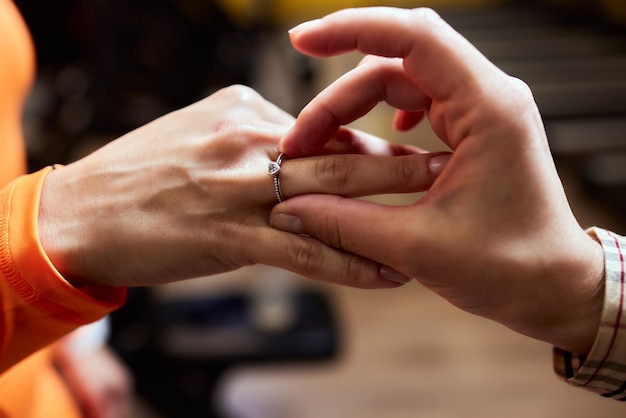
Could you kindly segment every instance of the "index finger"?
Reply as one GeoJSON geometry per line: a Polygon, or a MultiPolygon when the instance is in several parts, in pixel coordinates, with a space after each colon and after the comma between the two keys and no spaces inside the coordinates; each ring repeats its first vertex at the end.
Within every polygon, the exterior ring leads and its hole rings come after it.
{"type": "MultiPolygon", "coordinates": [[[[353,50],[385,57],[402,57],[395,71],[369,68],[360,69],[360,74],[368,74],[357,79],[356,73],[347,79],[353,82],[341,81],[343,88],[333,86],[312,101],[303,111],[293,127],[281,143],[280,148],[291,156],[304,155],[323,146],[340,124],[351,121],[365,113],[376,104],[377,98],[366,92],[375,88],[381,89],[381,84],[389,84],[390,80],[401,85],[400,96],[413,95],[415,103],[424,103],[423,109],[440,116],[446,114],[456,120],[490,89],[499,89],[498,79],[504,80],[503,73],[492,64],[466,40],[446,23],[433,11],[428,9],[415,9],[411,10],[380,7],[344,10],[321,19],[305,23],[291,30],[290,35],[294,47],[307,54],[320,57],[334,55],[353,50]]],[[[377,65],[393,67],[392,63],[379,60],[377,65]]],[[[393,94],[387,93],[383,99],[389,102],[393,94]]],[[[421,110],[414,105],[403,110],[421,110]]]]}
{"type": "Polygon", "coordinates": [[[435,100],[444,100],[453,95],[466,93],[468,89],[476,89],[484,79],[484,72],[497,70],[474,46],[450,26],[434,11],[428,8],[406,9],[386,7],[373,7],[342,10],[329,15],[321,19],[306,22],[290,30],[290,39],[294,47],[301,52],[316,57],[326,57],[357,50],[363,53],[386,57],[403,58],[408,77],[428,96],[435,100]]]}

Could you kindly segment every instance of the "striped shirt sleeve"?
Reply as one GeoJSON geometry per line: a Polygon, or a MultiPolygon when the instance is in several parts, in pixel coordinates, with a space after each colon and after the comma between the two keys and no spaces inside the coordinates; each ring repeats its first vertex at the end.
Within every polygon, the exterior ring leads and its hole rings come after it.
{"type": "Polygon", "coordinates": [[[605,294],[601,321],[592,350],[587,357],[580,356],[555,348],[554,353],[554,366],[556,373],[570,384],[588,389],[606,397],[621,401],[626,401],[626,317],[625,294],[626,266],[625,262],[626,252],[626,238],[609,231],[598,228],[591,228],[588,232],[595,237],[602,245],[605,257],[605,294]]]}

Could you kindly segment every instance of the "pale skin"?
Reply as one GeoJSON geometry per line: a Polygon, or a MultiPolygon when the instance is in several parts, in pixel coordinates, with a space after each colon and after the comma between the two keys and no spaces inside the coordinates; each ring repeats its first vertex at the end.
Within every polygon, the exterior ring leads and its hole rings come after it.
{"type": "MultiPolygon", "coordinates": [[[[284,268],[314,279],[363,288],[387,288],[400,286],[411,279],[384,265],[320,243],[269,227],[269,213],[277,202],[273,181],[267,174],[268,164],[277,159],[279,141],[294,122],[294,118],[266,101],[251,89],[241,86],[232,86],[186,108],[165,116],[124,136],[81,160],[53,171],[47,177],[42,191],[38,221],[41,246],[59,272],[77,288],[96,287],[102,292],[109,286],[146,286],[211,275],[258,263],[284,268]]],[[[392,190],[403,192],[427,190],[438,172],[429,170],[429,162],[434,155],[424,154],[413,147],[397,146],[357,131],[342,130],[324,147],[319,148],[316,157],[284,161],[280,174],[283,197],[288,198],[304,193],[331,193],[349,196],[360,196],[392,190]],[[414,175],[414,166],[422,167],[418,175],[414,175]]],[[[57,363],[85,416],[97,418],[119,416],[127,409],[131,388],[128,372],[105,347],[76,356],[64,348],[63,339],[56,353],[57,363]]]]}
{"type": "MultiPolygon", "coordinates": [[[[279,141],[293,124],[294,118],[268,102],[248,87],[234,86],[222,90],[195,104],[165,116],[126,135],[81,160],[53,171],[47,176],[41,196],[39,227],[41,244],[55,267],[75,286],[146,286],[211,275],[258,263],[284,268],[310,278],[364,288],[397,287],[410,279],[381,263],[338,250],[313,239],[306,239],[269,227],[269,213],[277,202],[273,181],[267,174],[268,164],[277,158],[279,141]]],[[[325,147],[319,147],[316,157],[284,161],[280,175],[283,195],[287,198],[304,193],[330,193],[348,196],[361,196],[388,190],[401,192],[427,189],[436,176],[428,171],[429,154],[422,154],[412,147],[390,145],[384,141],[356,131],[342,130],[325,147]],[[423,167],[420,176],[412,175],[414,166],[423,167]],[[340,152],[353,155],[325,155],[340,152]]]]}
{"type": "Polygon", "coordinates": [[[600,245],[581,228],[573,215],[551,157],[542,121],[531,92],[524,83],[500,71],[430,9],[365,8],[341,11],[290,30],[291,41],[296,50],[319,58],[357,50],[369,56],[357,67],[320,93],[301,113],[279,147],[291,158],[316,154],[342,126],[366,114],[377,102],[384,101],[397,109],[394,128],[409,131],[425,114],[439,138],[454,152],[425,197],[409,206],[389,206],[343,197],[324,195],[297,196],[273,208],[270,224],[277,229],[314,237],[333,247],[385,265],[415,279],[461,309],[499,322],[518,332],[580,354],[588,353],[593,343],[600,318],[603,298],[603,255],[600,245]]]}

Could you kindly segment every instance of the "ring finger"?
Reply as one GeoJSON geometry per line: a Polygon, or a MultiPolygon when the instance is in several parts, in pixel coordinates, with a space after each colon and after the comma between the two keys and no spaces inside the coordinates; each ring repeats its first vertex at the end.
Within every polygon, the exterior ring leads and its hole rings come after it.
{"type": "MultiPolygon", "coordinates": [[[[268,181],[268,189],[278,183],[278,190],[283,200],[302,194],[314,194],[319,193],[340,195],[347,197],[356,197],[389,193],[408,193],[428,190],[436,178],[437,171],[433,169],[433,165],[441,164],[442,158],[432,159],[447,154],[437,153],[423,153],[401,156],[385,157],[366,155],[335,155],[283,160],[278,175],[278,181],[275,180],[273,184],[268,181]]],[[[274,187],[272,195],[276,195],[277,191],[274,187]]]]}

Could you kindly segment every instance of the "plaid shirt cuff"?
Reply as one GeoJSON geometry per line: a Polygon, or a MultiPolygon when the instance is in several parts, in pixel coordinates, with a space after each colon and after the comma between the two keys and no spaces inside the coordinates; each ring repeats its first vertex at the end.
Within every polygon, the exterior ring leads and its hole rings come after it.
{"type": "Polygon", "coordinates": [[[596,238],[602,245],[605,257],[605,294],[601,321],[592,350],[587,357],[577,355],[555,348],[554,353],[554,367],[557,374],[569,383],[598,393],[606,397],[626,402],[626,325],[625,282],[626,266],[625,262],[626,254],[626,238],[609,231],[598,228],[592,228],[587,232],[596,238]]]}

